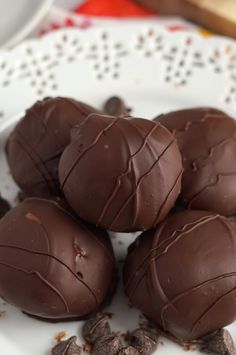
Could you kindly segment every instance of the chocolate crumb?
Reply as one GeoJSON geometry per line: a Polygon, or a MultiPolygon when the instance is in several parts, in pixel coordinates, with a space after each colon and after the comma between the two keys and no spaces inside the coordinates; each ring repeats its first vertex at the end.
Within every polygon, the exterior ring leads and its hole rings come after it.
{"type": "Polygon", "coordinates": [[[135,348],[131,346],[127,346],[129,347],[126,347],[120,350],[118,354],[119,355],[140,355],[141,353],[135,348]]]}
{"type": "Polygon", "coordinates": [[[134,331],[128,335],[128,343],[132,346],[136,348],[142,355],[149,355],[153,353],[156,349],[158,345],[158,341],[159,335],[150,329],[143,329],[139,328],[134,331]]]}
{"type": "Polygon", "coordinates": [[[8,202],[0,196],[0,218],[1,218],[10,210],[10,206],[8,202]]]}
{"type": "Polygon", "coordinates": [[[109,317],[111,316],[107,313],[98,313],[95,317],[88,320],[84,325],[82,329],[82,334],[85,341],[91,344],[94,344],[97,339],[103,336],[107,335],[111,333],[110,326],[108,322],[109,317]]]}
{"type": "MultiPolygon", "coordinates": [[[[182,347],[184,351],[194,351],[199,348],[202,344],[202,340],[182,341],[178,339],[170,333],[167,332],[162,329],[149,319],[143,315],[139,315],[139,324],[140,328],[147,330],[149,332],[153,333],[158,337],[163,336],[163,337],[168,339],[173,342],[182,347]]],[[[164,345],[163,341],[158,342],[162,345],[164,345]]]]}
{"type": "Polygon", "coordinates": [[[123,344],[121,336],[113,333],[113,334],[106,335],[99,338],[97,340],[94,345],[93,352],[94,355],[118,355],[120,350],[123,348],[123,344]]]}
{"type": "Polygon", "coordinates": [[[223,355],[231,355],[235,354],[235,348],[233,340],[228,330],[224,329],[221,329],[208,336],[203,339],[203,346],[200,351],[204,352],[213,353],[223,355]]]}
{"type": "Polygon", "coordinates": [[[158,329],[158,333],[159,332],[159,328],[157,328],[154,322],[153,322],[145,316],[142,314],[140,314],[139,317],[139,321],[138,323],[140,328],[145,329],[152,330],[154,331],[158,329]]]}
{"type": "Polygon", "coordinates": [[[66,332],[65,331],[61,331],[53,338],[58,342],[56,343],[60,343],[62,339],[66,336],[66,332]]]}
{"type": "Polygon", "coordinates": [[[184,351],[190,351],[192,352],[197,350],[198,349],[198,345],[193,343],[183,342],[184,343],[178,345],[181,345],[184,351]]]}
{"type": "Polygon", "coordinates": [[[110,98],[105,102],[104,109],[105,113],[112,116],[118,116],[129,113],[128,112],[125,103],[121,98],[117,96],[114,96],[110,98]]]}
{"type": "Polygon", "coordinates": [[[88,353],[91,354],[92,354],[92,345],[90,344],[82,344],[82,349],[83,351],[88,353]]]}
{"type": "Polygon", "coordinates": [[[52,355],[81,355],[81,347],[78,346],[76,342],[77,338],[76,336],[73,336],[68,339],[64,341],[62,341],[58,344],[52,349],[52,355]]]}
{"type": "Polygon", "coordinates": [[[90,344],[82,344],[82,350],[86,353],[92,354],[92,345],[90,344]]]}

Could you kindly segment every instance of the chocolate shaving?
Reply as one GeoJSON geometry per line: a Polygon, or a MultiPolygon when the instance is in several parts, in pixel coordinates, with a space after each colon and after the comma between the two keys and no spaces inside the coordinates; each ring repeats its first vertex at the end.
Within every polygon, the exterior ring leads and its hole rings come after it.
{"type": "Polygon", "coordinates": [[[62,341],[58,344],[52,349],[52,355],[81,355],[81,347],[78,346],[76,342],[77,338],[76,336],[72,336],[72,337],[64,341],[62,341]]]}
{"type": "Polygon", "coordinates": [[[143,354],[141,353],[135,348],[131,346],[127,346],[129,347],[126,347],[120,350],[118,354],[119,355],[136,355],[143,354]]]}
{"type": "Polygon", "coordinates": [[[94,344],[97,339],[103,336],[107,335],[111,333],[110,326],[108,322],[109,317],[111,316],[107,313],[98,313],[95,317],[88,320],[84,325],[82,329],[82,334],[85,341],[91,344],[94,344]]]}
{"type": "Polygon", "coordinates": [[[120,350],[123,348],[123,344],[121,336],[113,333],[113,334],[106,335],[99,338],[97,340],[94,345],[93,352],[94,355],[118,355],[120,350]]]}
{"type": "Polygon", "coordinates": [[[149,355],[153,353],[156,349],[158,345],[158,341],[159,335],[150,329],[142,329],[141,328],[137,329],[128,335],[128,339],[127,339],[129,344],[134,347],[143,355],[149,355]]]}
{"type": "Polygon", "coordinates": [[[213,353],[223,355],[231,355],[235,354],[235,348],[233,340],[228,330],[224,329],[221,329],[208,336],[203,339],[203,346],[201,349],[202,352],[213,353]]]}

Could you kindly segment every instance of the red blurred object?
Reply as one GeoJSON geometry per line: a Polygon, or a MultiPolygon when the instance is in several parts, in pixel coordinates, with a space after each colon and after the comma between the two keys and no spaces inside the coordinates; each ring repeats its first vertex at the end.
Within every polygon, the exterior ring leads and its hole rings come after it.
{"type": "Polygon", "coordinates": [[[87,0],[86,2],[74,9],[74,11],[79,14],[89,15],[96,16],[121,17],[142,17],[153,16],[154,13],[145,9],[141,6],[137,4],[132,0],[87,0]]]}
{"type": "Polygon", "coordinates": [[[169,31],[176,32],[174,31],[179,31],[188,30],[189,28],[189,26],[188,25],[180,24],[172,24],[174,25],[170,25],[167,27],[169,31]]]}
{"type": "Polygon", "coordinates": [[[75,23],[72,18],[68,17],[67,19],[66,17],[65,23],[66,27],[74,27],[75,25],[75,23]]]}

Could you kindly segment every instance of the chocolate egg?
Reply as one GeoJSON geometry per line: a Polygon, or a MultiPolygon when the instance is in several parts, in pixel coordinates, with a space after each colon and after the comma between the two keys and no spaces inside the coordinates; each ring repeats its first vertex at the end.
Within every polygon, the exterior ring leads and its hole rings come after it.
{"type": "Polygon", "coordinates": [[[155,322],[165,331],[170,333],[182,341],[195,340],[215,331],[233,322],[236,318],[236,264],[235,260],[236,250],[236,229],[226,218],[211,212],[190,210],[171,215],[164,220],[157,228],[144,233],[130,246],[124,269],[124,279],[125,291],[130,300],[131,304],[139,309],[147,316],[155,322]]]}
{"type": "Polygon", "coordinates": [[[78,129],[77,134],[73,134],[73,139],[62,155],[59,166],[59,173],[61,185],[68,202],[77,214],[85,220],[96,225],[109,230],[123,232],[145,230],[154,226],[164,218],[173,206],[179,194],[181,185],[182,167],[181,157],[174,137],[160,123],[138,118],[125,119],[121,117],[106,116],[95,114],[91,114],[78,129]]]}
{"type": "Polygon", "coordinates": [[[234,120],[221,111],[209,108],[198,108],[171,112],[165,115],[160,116],[158,121],[171,131],[176,138],[182,155],[184,169],[180,199],[183,205],[188,208],[214,211],[227,216],[236,212],[236,125],[234,120]]]}
{"type": "Polygon", "coordinates": [[[110,295],[114,279],[115,261],[111,244],[107,233],[76,219],[60,205],[52,201],[32,198],[27,199],[9,212],[0,222],[0,296],[8,302],[16,306],[28,314],[49,319],[60,319],[86,316],[97,311],[110,295]]]}
{"type": "Polygon", "coordinates": [[[13,178],[24,193],[28,196],[47,197],[61,194],[60,186],[58,176],[58,165],[61,154],[70,141],[70,134],[71,128],[80,123],[92,112],[97,110],[84,103],[68,98],[56,97],[58,98],[47,98],[41,101],[36,102],[32,107],[27,110],[25,115],[15,127],[8,140],[6,147],[7,158],[13,178]]]}

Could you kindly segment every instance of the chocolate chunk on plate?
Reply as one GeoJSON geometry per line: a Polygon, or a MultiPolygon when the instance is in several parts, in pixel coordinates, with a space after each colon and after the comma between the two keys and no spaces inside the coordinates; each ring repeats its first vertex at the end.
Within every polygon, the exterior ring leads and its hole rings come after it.
{"type": "Polygon", "coordinates": [[[120,351],[123,347],[123,342],[121,336],[113,333],[113,334],[106,335],[102,337],[98,338],[94,345],[93,352],[94,355],[118,355],[120,351]]]}
{"type": "Polygon", "coordinates": [[[52,355],[81,355],[81,347],[77,345],[76,340],[77,340],[77,336],[73,336],[68,339],[64,341],[62,341],[58,344],[52,349],[52,355]]]}
{"type": "Polygon", "coordinates": [[[117,354],[120,355],[137,355],[141,354],[137,349],[131,346],[127,346],[129,347],[126,347],[120,350],[121,351],[117,354]]]}
{"type": "Polygon", "coordinates": [[[129,344],[133,346],[135,348],[143,355],[149,355],[153,353],[156,349],[158,345],[158,338],[159,336],[154,332],[150,330],[144,329],[138,328],[140,329],[137,329],[128,336],[128,340],[129,344]]]}
{"type": "Polygon", "coordinates": [[[110,334],[111,332],[109,322],[108,324],[109,314],[107,313],[98,313],[96,316],[88,320],[84,325],[82,330],[82,334],[85,341],[91,344],[94,344],[97,339],[103,336],[110,334]]]}
{"type": "Polygon", "coordinates": [[[235,346],[232,338],[228,330],[224,329],[221,329],[204,338],[203,341],[204,344],[201,350],[204,352],[213,353],[223,355],[234,355],[235,353],[235,346]]]}

